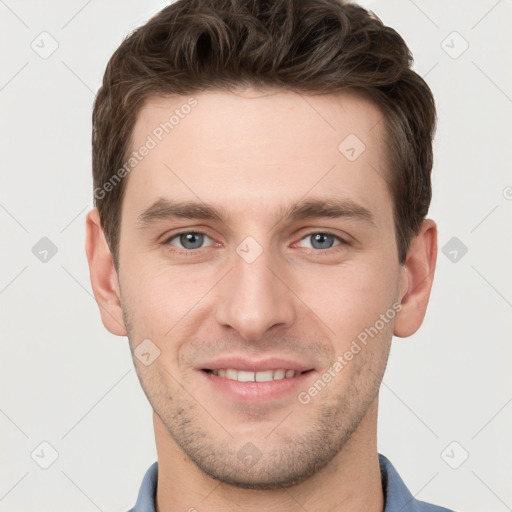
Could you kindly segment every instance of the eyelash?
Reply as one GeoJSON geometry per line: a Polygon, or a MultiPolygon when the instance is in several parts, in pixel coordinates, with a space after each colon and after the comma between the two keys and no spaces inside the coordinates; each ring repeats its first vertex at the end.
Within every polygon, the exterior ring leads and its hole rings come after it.
{"type": "MultiPolygon", "coordinates": [[[[190,231],[185,230],[174,234],[161,243],[172,253],[181,254],[188,256],[192,256],[206,248],[190,249],[180,249],[173,246],[170,242],[181,235],[188,234],[203,235],[213,240],[210,236],[203,232],[197,231],[190,231]]],[[[325,249],[318,249],[310,248],[316,255],[328,254],[332,254],[333,251],[339,250],[351,245],[348,241],[329,231],[313,231],[306,234],[299,240],[301,241],[313,235],[319,234],[331,236],[338,240],[340,243],[332,247],[325,249]]]]}

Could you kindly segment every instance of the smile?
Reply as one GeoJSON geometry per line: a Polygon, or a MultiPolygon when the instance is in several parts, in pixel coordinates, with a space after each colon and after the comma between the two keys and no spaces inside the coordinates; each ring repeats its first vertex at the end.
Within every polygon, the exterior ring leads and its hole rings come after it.
{"type": "Polygon", "coordinates": [[[207,372],[222,378],[243,382],[267,382],[286,379],[295,377],[303,373],[303,372],[290,369],[284,369],[268,370],[255,372],[251,371],[239,370],[228,368],[229,369],[207,370],[207,372]]]}

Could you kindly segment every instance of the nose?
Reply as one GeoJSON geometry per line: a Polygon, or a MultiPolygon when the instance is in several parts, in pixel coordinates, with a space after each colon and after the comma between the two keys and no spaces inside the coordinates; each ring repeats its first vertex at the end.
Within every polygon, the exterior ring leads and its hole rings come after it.
{"type": "Polygon", "coordinates": [[[294,324],[297,315],[295,297],[288,284],[284,270],[280,271],[269,250],[264,250],[254,261],[248,262],[236,253],[234,255],[234,267],[219,284],[218,306],[216,310],[216,322],[225,328],[235,329],[245,340],[256,342],[264,337],[266,331],[273,328],[288,328],[294,324]]]}

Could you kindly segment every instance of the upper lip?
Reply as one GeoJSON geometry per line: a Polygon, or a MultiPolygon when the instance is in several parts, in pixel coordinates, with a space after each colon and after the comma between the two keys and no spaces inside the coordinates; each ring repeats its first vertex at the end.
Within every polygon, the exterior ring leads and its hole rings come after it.
{"type": "Polygon", "coordinates": [[[258,372],[262,371],[282,369],[305,372],[314,368],[298,362],[283,358],[277,357],[266,358],[261,360],[252,360],[236,357],[224,357],[204,364],[198,369],[207,370],[234,369],[244,371],[258,372]]]}

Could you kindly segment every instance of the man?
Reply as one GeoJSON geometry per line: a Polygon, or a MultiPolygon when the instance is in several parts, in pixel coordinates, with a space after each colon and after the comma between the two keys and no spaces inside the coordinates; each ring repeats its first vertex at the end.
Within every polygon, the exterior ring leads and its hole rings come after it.
{"type": "Polygon", "coordinates": [[[166,8],[133,33],[119,47],[108,64],[93,112],[93,170],[96,206],[87,216],[87,253],[93,290],[106,328],[114,334],[128,337],[138,377],[152,407],[158,460],[146,472],[134,512],[246,510],[312,511],[447,511],[414,499],[389,460],[377,451],[378,393],[388,358],[392,336],[411,336],[423,322],[432,284],[437,251],[436,224],[426,217],[431,197],[432,139],[437,115],[429,86],[410,68],[412,57],[400,35],[362,8],[335,0],[292,1],[180,0],[166,8]]]}

